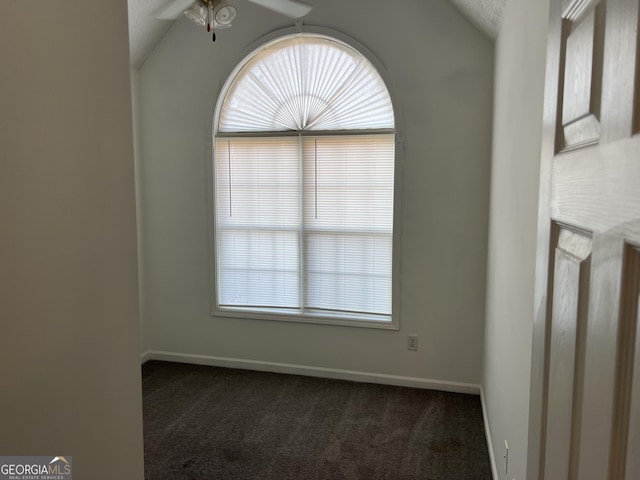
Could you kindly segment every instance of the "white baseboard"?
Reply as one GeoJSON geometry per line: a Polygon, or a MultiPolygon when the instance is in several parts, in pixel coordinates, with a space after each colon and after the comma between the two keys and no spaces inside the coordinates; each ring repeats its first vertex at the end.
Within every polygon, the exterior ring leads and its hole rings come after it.
{"type": "Polygon", "coordinates": [[[493,480],[498,480],[498,476],[491,434],[488,418],[487,409],[485,401],[484,391],[481,386],[480,393],[480,397],[482,409],[486,440],[489,454],[492,473],[493,480]]]}
{"type": "Polygon", "coordinates": [[[149,351],[144,351],[146,352],[142,353],[140,357],[141,363],[142,364],[146,363],[149,360],[151,360],[151,352],[149,351]]]}
{"type": "Polygon", "coordinates": [[[301,375],[354,381],[359,382],[409,387],[459,393],[480,395],[480,385],[427,379],[420,378],[337,369],[251,360],[177,353],[160,351],[147,351],[141,357],[142,363],[151,360],[157,360],[232,368],[301,375]]]}

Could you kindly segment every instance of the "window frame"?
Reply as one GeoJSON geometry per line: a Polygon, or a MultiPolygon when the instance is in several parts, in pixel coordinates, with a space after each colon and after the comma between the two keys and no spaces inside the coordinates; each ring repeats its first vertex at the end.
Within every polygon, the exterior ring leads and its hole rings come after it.
{"type": "Polygon", "coordinates": [[[238,73],[253,55],[274,41],[293,35],[302,33],[301,24],[295,27],[279,30],[259,39],[242,54],[219,89],[213,121],[212,136],[208,142],[210,157],[207,163],[207,176],[209,188],[208,216],[209,220],[209,238],[210,316],[220,318],[232,318],[348,326],[392,330],[400,330],[400,316],[401,226],[401,157],[403,142],[398,123],[398,105],[395,101],[383,65],[367,48],[339,32],[325,28],[304,26],[305,32],[325,36],[342,43],[358,52],[371,62],[387,88],[394,113],[394,128],[387,129],[310,131],[236,132],[218,132],[220,115],[225,98],[238,73]],[[393,134],[395,139],[394,160],[394,200],[393,207],[391,315],[361,314],[351,314],[334,311],[325,311],[302,308],[294,313],[286,309],[274,309],[266,310],[247,307],[220,307],[218,299],[218,277],[217,260],[218,246],[216,236],[216,220],[215,140],[219,138],[262,137],[278,137],[293,136],[297,137],[330,135],[335,136],[372,135],[375,134],[393,134]]]}

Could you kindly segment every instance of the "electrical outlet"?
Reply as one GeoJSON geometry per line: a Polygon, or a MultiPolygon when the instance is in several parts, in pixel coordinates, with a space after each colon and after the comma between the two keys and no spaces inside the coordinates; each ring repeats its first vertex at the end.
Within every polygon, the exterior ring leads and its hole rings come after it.
{"type": "Polygon", "coordinates": [[[509,449],[507,441],[506,440],[504,441],[505,447],[505,453],[504,457],[505,461],[505,474],[508,474],[509,460],[509,449]]]}
{"type": "Polygon", "coordinates": [[[407,349],[413,351],[417,351],[419,346],[419,337],[416,335],[408,335],[408,338],[407,349]]]}

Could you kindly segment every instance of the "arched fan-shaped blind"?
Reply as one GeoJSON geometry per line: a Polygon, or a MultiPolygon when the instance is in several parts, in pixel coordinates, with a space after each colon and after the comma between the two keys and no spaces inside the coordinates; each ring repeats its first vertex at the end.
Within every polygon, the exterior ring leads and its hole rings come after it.
{"type": "Polygon", "coordinates": [[[270,43],[249,59],[238,72],[227,92],[220,114],[218,126],[218,132],[254,132],[384,129],[394,128],[393,109],[387,88],[373,65],[361,54],[350,47],[333,39],[319,35],[300,34],[283,38],[270,43]]]}

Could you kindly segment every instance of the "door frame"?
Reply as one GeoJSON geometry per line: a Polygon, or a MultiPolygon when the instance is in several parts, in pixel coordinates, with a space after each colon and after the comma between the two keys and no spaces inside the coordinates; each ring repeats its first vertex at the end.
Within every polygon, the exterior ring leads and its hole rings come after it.
{"type": "Polygon", "coordinates": [[[544,460],[544,452],[541,447],[545,433],[546,403],[545,399],[548,388],[547,366],[549,354],[548,347],[550,330],[546,321],[551,317],[552,304],[548,293],[553,291],[553,277],[549,278],[549,272],[553,271],[553,258],[550,254],[551,245],[558,234],[557,228],[552,228],[550,203],[552,162],[556,151],[556,135],[561,109],[557,107],[560,80],[565,74],[560,70],[561,60],[561,1],[551,1],[549,7],[549,19],[547,39],[547,54],[545,79],[539,193],[534,302],[534,321],[532,331],[532,351],[530,381],[529,424],[527,458],[527,480],[539,480],[544,460]]]}

